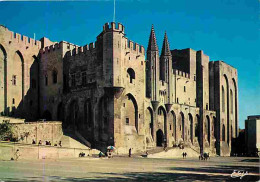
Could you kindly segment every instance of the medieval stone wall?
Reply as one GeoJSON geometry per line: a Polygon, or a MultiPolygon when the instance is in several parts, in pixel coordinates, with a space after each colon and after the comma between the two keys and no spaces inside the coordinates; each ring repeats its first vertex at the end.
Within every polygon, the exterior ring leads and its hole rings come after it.
{"type": "Polygon", "coordinates": [[[214,108],[217,113],[217,117],[216,122],[218,133],[217,139],[219,146],[220,144],[220,149],[219,153],[222,155],[229,155],[231,147],[231,139],[237,137],[238,135],[238,90],[237,83],[238,79],[237,74],[237,70],[231,66],[227,64],[222,61],[216,61],[213,63],[211,63],[212,67],[211,71],[214,72],[215,77],[210,80],[214,80],[214,96],[215,97],[211,97],[212,101],[214,104],[214,108]]]}
{"type": "Polygon", "coordinates": [[[39,53],[41,46],[41,42],[13,32],[8,30],[6,27],[0,26],[0,93],[0,111],[2,115],[6,115],[25,118],[28,120],[33,120],[37,118],[38,112],[37,110],[38,106],[38,61],[37,57],[39,53]]]}

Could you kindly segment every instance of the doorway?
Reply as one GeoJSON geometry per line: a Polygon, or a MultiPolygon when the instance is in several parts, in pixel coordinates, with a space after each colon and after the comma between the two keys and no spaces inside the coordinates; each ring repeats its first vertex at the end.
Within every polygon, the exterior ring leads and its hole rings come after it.
{"type": "Polygon", "coordinates": [[[156,138],[157,146],[162,147],[163,145],[162,146],[163,142],[163,133],[161,129],[159,129],[156,133],[156,138]]]}

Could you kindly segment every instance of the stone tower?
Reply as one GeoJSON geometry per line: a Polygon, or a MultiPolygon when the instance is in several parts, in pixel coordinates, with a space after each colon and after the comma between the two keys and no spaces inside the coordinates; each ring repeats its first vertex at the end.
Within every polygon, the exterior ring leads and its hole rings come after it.
{"type": "Polygon", "coordinates": [[[165,32],[163,44],[160,59],[160,76],[161,80],[167,83],[168,83],[167,92],[167,102],[168,104],[172,103],[172,75],[172,57],[169,44],[168,42],[168,38],[166,32],[165,32]]]}
{"type": "Polygon", "coordinates": [[[146,76],[147,86],[146,94],[149,99],[150,97],[153,104],[153,106],[155,109],[157,104],[158,106],[159,89],[157,89],[157,87],[159,84],[159,75],[160,71],[159,64],[159,53],[157,44],[156,39],[155,33],[153,25],[152,26],[149,41],[147,51],[146,73],[147,77],[146,76]]]}

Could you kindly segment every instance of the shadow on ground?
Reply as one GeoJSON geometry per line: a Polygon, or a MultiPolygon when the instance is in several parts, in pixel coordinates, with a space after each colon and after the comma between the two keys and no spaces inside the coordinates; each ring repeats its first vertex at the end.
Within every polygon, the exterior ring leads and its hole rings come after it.
{"type": "MultiPolygon", "coordinates": [[[[35,181],[46,181],[55,182],[62,181],[60,182],[67,181],[77,182],[94,181],[186,181],[222,181],[257,181],[260,179],[259,176],[245,176],[241,179],[237,178],[232,178],[229,176],[217,175],[199,174],[199,171],[197,174],[181,173],[161,173],[157,172],[151,173],[143,173],[135,172],[133,173],[103,173],[95,174],[99,177],[83,178],[63,177],[57,176],[35,177],[24,178],[18,179],[13,179],[9,178],[1,179],[3,181],[10,181],[15,182],[26,181],[30,182],[35,181]]],[[[190,168],[179,168],[174,170],[184,171],[186,170],[195,171],[190,168]]],[[[211,171],[216,172],[216,169],[211,168],[207,170],[203,170],[209,172],[211,171]]],[[[224,169],[223,167],[223,172],[227,173],[228,172],[225,167],[224,169]]]]}
{"type": "Polygon", "coordinates": [[[183,168],[179,167],[169,168],[170,170],[187,171],[199,172],[216,173],[231,174],[234,170],[241,171],[248,171],[248,173],[259,173],[259,167],[243,166],[217,166],[213,167],[207,166],[208,167],[192,168],[183,168]]]}
{"type": "Polygon", "coordinates": [[[241,160],[241,162],[258,162],[259,164],[260,160],[260,159],[243,159],[245,160],[241,160]]]}

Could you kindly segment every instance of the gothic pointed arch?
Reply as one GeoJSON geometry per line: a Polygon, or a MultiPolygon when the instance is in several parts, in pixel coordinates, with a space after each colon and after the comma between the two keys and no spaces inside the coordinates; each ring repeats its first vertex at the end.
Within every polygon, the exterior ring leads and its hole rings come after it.
{"type": "Polygon", "coordinates": [[[237,99],[238,101],[237,94],[238,94],[236,81],[233,77],[232,80],[234,87],[234,108],[235,120],[234,124],[235,122],[235,135],[237,138],[238,134],[238,106],[237,99]]]}
{"type": "Polygon", "coordinates": [[[0,115],[5,115],[6,110],[7,106],[7,54],[5,49],[0,43],[0,96],[1,94],[0,101],[0,115]]]}
{"type": "Polygon", "coordinates": [[[58,81],[58,72],[56,68],[55,67],[52,71],[52,80],[53,84],[56,84],[58,81]]]}
{"type": "Polygon", "coordinates": [[[194,136],[193,131],[193,118],[191,113],[188,114],[189,119],[190,129],[189,128],[190,132],[190,138],[192,144],[193,142],[193,134],[194,136]]]}
{"type": "Polygon", "coordinates": [[[12,88],[13,92],[16,92],[12,99],[16,101],[12,103],[14,103],[12,106],[12,113],[14,110],[14,115],[18,116],[20,114],[17,112],[21,112],[23,109],[23,102],[25,90],[24,85],[25,81],[24,64],[24,58],[22,54],[18,49],[13,56],[12,62],[13,66],[11,77],[12,84],[12,88]],[[18,108],[20,109],[17,109],[18,108]]]}
{"type": "Polygon", "coordinates": [[[151,107],[148,107],[147,110],[146,115],[147,121],[149,124],[148,123],[149,127],[149,133],[152,137],[154,140],[154,133],[153,135],[154,129],[154,120],[153,111],[151,107]]]}
{"type": "Polygon", "coordinates": [[[185,138],[185,120],[183,112],[180,112],[180,120],[181,128],[180,126],[181,130],[181,137],[183,140],[184,142],[185,138]]]}
{"type": "Polygon", "coordinates": [[[156,146],[160,147],[163,146],[164,135],[162,130],[160,129],[158,129],[156,133],[156,146]]]}
{"type": "Polygon", "coordinates": [[[164,128],[163,129],[164,136],[167,136],[167,113],[164,107],[163,106],[159,106],[158,109],[158,122],[164,123],[163,124],[164,128]]]}
{"type": "MultiPolygon", "coordinates": [[[[95,123],[95,127],[98,128],[99,134],[100,139],[102,140],[102,134],[107,133],[109,130],[109,122],[108,105],[108,97],[104,95],[99,100],[98,104],[98,108],[97,123],[95,123]]],[[[85,108],[88,109],[85,111],[86,112],[90,112],[88,111],[90,107],[89,106],[89,105],[87,106],[87,104],[85,108]]],[[[90,117],[86,115],[84,115],[87,117],[90,117]]],[[[90,124],[89,126],[91,126],[90,124]]],[[[93,125],[94,127],[94,124],[93,125]]]]}
{"type": "Polygon", "coordinates": [[[224,76],[226,87],[225,93],[226,95],[225,102],[226,100],[226,107],[225,105],[226,109],[226,113],[225,111],[226,118],[227,134],[227,141],[229,145],[229,141],[230,139],[229,137],[230,129],[229,127],[230,123],[229,108],[230,110],[229,105],[229,82],[227,77],[225,73],[224,76]]]}
{"type": "Polygon", "coordinates": [[[196,137],[198,142],[200,143],[200,124],[199,126],[200,122],[200,117],[197,113],[196,115],[195,130],[195,137],[196,137]]]}
{"type": "Polygon", "coordinates": [[[78,120],[79,116],[79,109],[78,100],[76,99],[72,99],[69,104],[68,107],[67,114],[68,112],[68,117],[66,122],[67,126],[80,127],[79,124],[78,120]]]}
{"type": "Polygon", "coordinates": [[[129,81],[129,83],[133,83],[135,78],[137,78],[135,76],[135,72],[132,68],[128,68],[127,71],[128,76],[127,74],[129,81]]]}
{"type": "MultiPolygon", "coordinates": [[[[90,99],[89,98],[85,100],[84,105],[84,123],[83,125],[88,128],[91,128],[93,124],[92,125],[93,121],[93,117],[92,104],[90,99]]],[[[101,108],[102,110],[104,109],[102,108],[101,108]]],[[[101,104],[103,104],[102,102],[101,104]]]]}
{"type": "Polygon", "coordinates": [[[127,95],[126,93],[125,108],[126,106],[125,110],[127,111],[126,114],[126,124],[129,123],[130,125],[134,125],[136,129],[137,133],[138,133],[139,129],[138,131],[138,105],[136,100],[134,96],[130,93],[128,93],[127,95]]]}
{"type": "Polygon", "coordinates": [[[225,126],[226,125],[222,124],[222,141],[226,141],[226,136],[225,138],[226,131],[225,130],[225,126]]]}
{"type": "Polygon", "coordinates": [[[206,117],[206,123],[205,121],[206,127],[205,128],[207,136],[207,140],[210,144],[210,130],[211,126],[210,123],[210,119],[208,115],[206,117]]]}
{"type": "Polygon", "coordinates": [[[213,123],[214,127],[213,131],[214,129],[214,136],[217,141],[218,137],[218,129],[217,120],[215,116],[213,118],[213,123]]]}
{"type": "Polygon", "coordinates": [[[174,111],[172,109],[171,113],[172,117],[172,122],[173,126],[172,128],[173,132],[172,135],[174,138],[176,143],[177,141],[177,131],[175,130],[177,130],[176,115],[174,111]]]}

